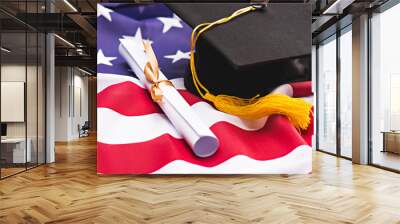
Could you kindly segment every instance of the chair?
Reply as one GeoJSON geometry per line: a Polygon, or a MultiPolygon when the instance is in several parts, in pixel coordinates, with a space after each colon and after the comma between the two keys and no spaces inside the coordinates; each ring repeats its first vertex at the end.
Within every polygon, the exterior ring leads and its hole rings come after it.
{"type": "Polygon", "coordinates": [[[90,124],[89,121],[85,121],[85,122],[82,126],[78,125],[79,138],[84,137],[90,136],[89,135],[90,124]]]}

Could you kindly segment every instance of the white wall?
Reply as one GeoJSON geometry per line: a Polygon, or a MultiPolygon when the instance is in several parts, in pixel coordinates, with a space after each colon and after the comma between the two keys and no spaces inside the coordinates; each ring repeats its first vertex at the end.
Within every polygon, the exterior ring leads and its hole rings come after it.
{"type": "MultiPolygon", "coordinates": [[[[26,68],[27,70],[28,74],[36,74],[36,66],[29,66],[25,67],[25,64],[22,65],[18,64],[5,64],[1,66],[1,81],[8,82],[26,82],[25,77],[26,79],[26,68]]],[[[7,122],[7,137],[25,137],[25,122],[7,122]]],[[[27,88],[27,98],[28,96],[27,103],[35,102],[35,104],[27,105],[35,108],[33,108],[35,111],[37,106],[36,101],[36,88],[27,88]]],[[[28,122],[35,122],[36,124],[37,115],[32,113],[28,113],[28,122]]],[[[36,86],[36,80],[31,80],[30,78],[29,83],[30,86],[36,86]]],[[[34,125],[28,124],[28,129],[34,125]]],[[[6,110],[8,108],[1,108],[2,110],[6,110]]],[[[30,130],[28,130],[28,138],[29,136],[30,130]]],[[[35,128],[36,130],[36,125],[35,128]]]]}
{"type": "Polygon", "coordinates": [[[79,137],[78,129],[78,125],[83,125],[88,119],[88,78],[81,72],[77,69],[72,67],[56,67],[55,76],[55,115],[55,141],[70,141],[79,137]]]}
{"type": "Polygon", "coordinates": [[[68,67],[56,67],[55,70],[55,141],[68,141],[68,123],[69,112],[68,110],[69,106],[68,99],[69,101],[68,90],[70,82],[70,71],[68,67]]]}
{"type": "MultiPolygon", "coordinates": [[[[1,82],[24,82],[26,87],[26,108],[25,105],[25,101],[21,112],[25,114],[26,111],[26,120],[19,122],[5,122],[7,125],[7,138],[24,138],[25,134],[29,140],[30,147],[32,152],[32,161],[35,162],[37,157],[40,163],[44,163],[44,158],[45,142],[44,138],[45,132],[44,128],[45,124],[44,109],[45,104],[44,102],[45,98],[44,93],[44,76],[41,66],[31,65],[25,66],[25,64],[11,63],[1,65],[1,82]],[[39,153],[38,157],[36,153],[39,153]]],[[[4,112],[8,112],[15,113],[15,111],[9,111],[13,109],[8,107],[4,107],[0,109],[4,112]]],[[[20,90],[23,95],[25,90],[20,90]]],[[[7,97],[2,94],[2,98],[7,97]]]]}
{"type": "Polygon", "coordinates": [[[71,96],[74,102],[71,102],[71,105],[73,105],[73,108],[71,109],[72,113],[71,120],[71,133],[72,138],[78,138],[79,136],[78,129],[78,125],[83,125],[85,121],[88,121],[88,78],[83,76],[79,71],[77,74],[77,70],[74,70],[75,72],[73,84],[74,88],[72,88],[74,96],[71,96]]]}

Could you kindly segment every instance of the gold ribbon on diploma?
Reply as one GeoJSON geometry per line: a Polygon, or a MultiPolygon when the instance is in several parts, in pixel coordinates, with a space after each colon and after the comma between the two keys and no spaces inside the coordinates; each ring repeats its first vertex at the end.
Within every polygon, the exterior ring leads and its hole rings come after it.
{"type": "Polygon", "coordinates": [[[173,87],[172,81],[168,80],[159,80],[159,68],[157,59],[153,50],[149,42],[150,41],[143,41],[144,49],[147,56],[147,62],[144,68],[144,73],[147,80],[147,81],[151,83],[152,85],[150,89],[150,93],[153,100],[153,101],[157,102],[161,102],[162,101],[163,93],[160,87],[162,85],[168,85],[173,87]]]}

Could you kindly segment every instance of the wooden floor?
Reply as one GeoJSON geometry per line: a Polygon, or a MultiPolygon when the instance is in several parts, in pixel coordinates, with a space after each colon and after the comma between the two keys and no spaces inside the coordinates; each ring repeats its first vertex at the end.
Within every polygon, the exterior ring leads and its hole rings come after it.
{"type": "Polygon", "coordinates": [[[389,152],[383,152],[379,150],[374,150],[373,153],[373,162],[378,165],[391,168],[396,170],[400,170],[400,154],[397,154],[389,152]]]}
{"type": "Polygon", "coordinates": [[[96,143],[93,137],[81,141],[57,145],[57,163],[40,167],[7,179],[0,181],[0,223],[165,223],[375,223],[400,223],[400,175],[372,167],[353,165],[348,161],[320,153],[314,155],[314,172],[309,175],[294,175],[289,177],[273,175],[184,176],[97,176],[96,171],[96,143]]]}
{"type": "Polygon", "coordinates": [[[26,170],[24,166],[23,168],[1,168],[1,173],[2,177],[1,175],[2,179],[4,177],[10,176],[17,173],[22,172],[26,170]]]}

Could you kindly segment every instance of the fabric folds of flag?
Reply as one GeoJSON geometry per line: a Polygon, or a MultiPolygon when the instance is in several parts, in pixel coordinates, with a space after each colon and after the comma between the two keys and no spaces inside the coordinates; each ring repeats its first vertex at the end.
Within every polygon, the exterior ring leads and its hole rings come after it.
{"type": "MultiPolygon", "coordinates": [[[[313,124],[300,134],[284,116],[276,115],[256,120],[245,120],[216,110],[209,104],[185,89],[183,83],[183,77],[188,74],[190,27],[163,4],[141,5],[107,4],[98,5],[98,88],[97,92],[98,108],[98,145],[97,152],[98,174],[148,174],[152,173],[173,174],[194,174],[276,173],[311,173],[311,140],[313,132],[313,124]],[[220,147],[216,154],[208,158],[200,158],[195,156],[180,135],[152,100],[147,91],[131,71],[118,52],[119,38],[142,38],[150,41],[164,73],[174,84],[186,101],[220,140],[220,147]]],[[[311,82],[285,84],[285,92],[294,97],[312,97],[311,82]]]]}

